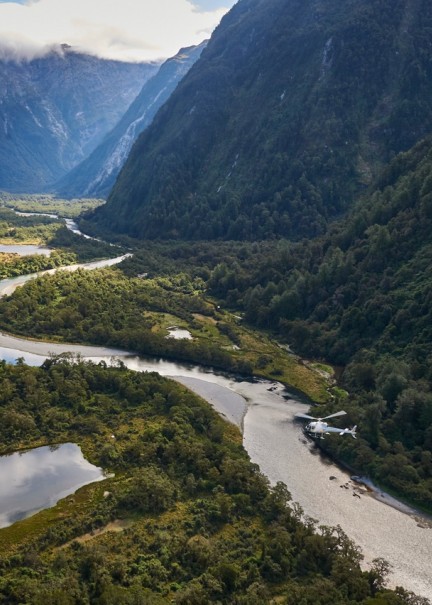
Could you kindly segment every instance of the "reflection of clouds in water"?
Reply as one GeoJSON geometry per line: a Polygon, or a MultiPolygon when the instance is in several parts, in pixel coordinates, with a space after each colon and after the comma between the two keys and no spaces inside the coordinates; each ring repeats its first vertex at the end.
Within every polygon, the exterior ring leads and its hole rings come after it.
{"type": "Polygon", "coordinates": [[[0,528],[9,526],[16,522],[24,519],[39,511],[41,509],[37,508],[32,510],[25,510],[13,511],[4,514],[0,514],[0,528]]]}
{"type": "MultiPolygon", "coordinates": [[[[203,386],[216,408],[225,414],[228,406],[237,414],[244,403],[228,396],[226,388],[243,397],[249,403],[244,425],[244,444],[253,462],[257,463],[272,482],[284,481],[292,494],[294,501],[298,501],[308,515],[319,519],[320,523],[334,526],[339,524],[353,540],[363,548],[367,562],[378,556],[387,559],[394,567],[391,581],[425,596],[432,596],[432,577],[430,573],[430,563],[432,556],[432,544],[427,531],[418,527],[414,519],[382,504],[370,497],[353,498],[351,489],[340,489],[339,485],[348,481],[349,477],[341,470],[311,452],[317,451],[313,444],[304,443],[301,425],[293,422],[294,413],[306,410],[305,405],[296,400],[296,396],[288,393],[278,383],[265,381],[239,382],[216,372],[195,366],[123,354],[118,356],[128,368],[137,371],[156,371],[163,375],[174,377],[182,376],[182,380],[196,379],[189,382],[189,386],[198,391],[197,385],[203,381],[226,387],[219,391],[203,386]],[[337,477],[337,481],[329,481],[329,473],[337,477]]],[[[0,345],[20,350],[19,346],[33,353],[48,354],[52,349],[53,344],[33,341],[21,341],[0,333],[0,345]]],[[[84,347],[78,347],[83,355],[92,358],[96,363],[103,360],[109,365],[116,352],[98,347],[84,347]]],[[[58,345],[65,350],[70,345],[58,345]]],[[[15,358],[20,355],[15,349],[15,358]]],[[[29,355],[22,353],[26,360],[29,355]]]]}
{"type": "Polygon", "coordinates": [[[80,487],[88,483],[102,479],[102,471],[85,460],[79,447],[74,444],[65,444],[53,449],[48,446],[22,453],[18,453],[0,458],[0,527],[4,527],[39,510],[53,505],[60,499],[74,492],[80,487]]]}
{"type": "Polygon", "coordinates": [[[19,357],[23,357],[25,361],[28,365],[37,366],[41,365],[47,357],[44,355],[40,355],[28,353],[21,352],[17,350],[4,347],[0,347],[0,359],[4,360],[9,363],[15,363],[19,357]]]}
{"type": "MultiPolygon", "coordinates": [[[[75,447],[70,449],[69,444],[65,444],[65,446],[57,451],[57,453],[51,451],[50,447],[45,447],[30,451],[17,453],[4,459],[0,465],[0,485],[4,485],[8,486],[8,492],[11,486],[21,489],[25,489],[31,482],[44,481],[51,475],[55,475],[64,470],[65,464],[79,464],[80,450],[75,447]]],[[[3,490],[0,487],[0,499],[3,490]]]]}

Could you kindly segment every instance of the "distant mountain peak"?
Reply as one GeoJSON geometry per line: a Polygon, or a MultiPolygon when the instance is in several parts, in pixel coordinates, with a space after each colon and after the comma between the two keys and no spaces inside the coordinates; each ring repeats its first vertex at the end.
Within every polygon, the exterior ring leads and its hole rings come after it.
{"type": "Polygon", "coordinates": [[[22,54],[0,54],[0,177],[0,188],[8,191],[35,192],[45,189],[48,184],[57,180],[90,153],[121,117],[140,90],[143,84],[157,69],[157,65],[130,63],[102,59],[76,51],[66,44],[51,46],[48,53],[32,58],[23,58],[22,54]]]}

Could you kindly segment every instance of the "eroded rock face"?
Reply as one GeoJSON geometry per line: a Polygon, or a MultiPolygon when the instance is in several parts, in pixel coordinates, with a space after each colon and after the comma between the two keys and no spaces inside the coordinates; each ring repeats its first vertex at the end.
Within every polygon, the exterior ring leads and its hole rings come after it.
{"type": "Polygon", "coordinates": [[[152,121],[159,108],[166,102],[180,81],[198,59],[206,45],[207,40],[199,45],[181,49],[177,55],[165,61],[155,75],[146,82],[137,97],[117,124],[90,155],[55,185],[55,191],[62,195],[80,197],[102,197],[109,193],[136,139],[152,121]]]}
{"type": "Polygon", "coordinates": [[[58,179],[90,153],[125,112],[141,89],[144,83],[158,68],[156,64],[130,63],[107,60],[76,52],[64,45],[42,57],[19,61],[2,57],[0,61],[0,181],[0,189],[15,191],[40,191],[48,184],[58,179]]]}

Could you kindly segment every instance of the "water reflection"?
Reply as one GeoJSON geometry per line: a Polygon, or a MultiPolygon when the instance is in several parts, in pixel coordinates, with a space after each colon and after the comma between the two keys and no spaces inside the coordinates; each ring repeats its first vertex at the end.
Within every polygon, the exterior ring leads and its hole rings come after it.
{"type": "Polygon", "coordinates": [[[296,412],[305,411],[304,403],[278,383],[261,380],[248,381],[217,373],[210,369],[158,359],[145,358],[106,348],[36,342],[0,334],[0,357],[12,360],[22,356],[27,363],[39,365],[50,352],[59,353],[68,350],[96,362],[104,361],[109,364],[112,356],[116,356],[129,368],[136,371],[154,371],[176,379],[207,399],[225,417],[243,427],[244,444],[253,462],[257,463],[272,483],[283,480],[291,492],[294,500],[300,503],[306,514],[329,526],[339,525],[364,551],[366,565],[376,557],[385,557],[393,567],[391,585],[401,585],[425,597],[432,598],[432,543],[430,529],[413,516],[405,514],[380,502],[367,493],[354,498],[354,486],[349,481],[349,475],[318,454],[313,444],[306,443],[300,426],[293,421],[296,412]],[[347,484],[347,489],[340,488],[347,484]]]}
{"type": "Polygon", "coordinates": [[[179,340],[185,339],[188,340],[192,340],[192,336],[190,332],[188,330],[179,328],[175,326],[168,328],[168,330],[169,334],[168,334],[167,338],[173,338],[179,340]]]}
{"type": "Polygon", "coordinates": [[[53,506],[60,500],[86,484],[102,480],[104,476],[102,470],[89,463],[83,456],[80,448],[75,444],[67,443],[60,445],[42,447],[20,453],[0,457],[0,528],[6,527],[39,511],[53,506]]]}
{"type": "Polygon", "coordinates": [[[51,249],[38,246],[34,245],[7,244],[5,245],[0,245],[0,253],[12,253],[20,255],[18,256],[39,255],[50,256],[52,251],[51,249]]]}

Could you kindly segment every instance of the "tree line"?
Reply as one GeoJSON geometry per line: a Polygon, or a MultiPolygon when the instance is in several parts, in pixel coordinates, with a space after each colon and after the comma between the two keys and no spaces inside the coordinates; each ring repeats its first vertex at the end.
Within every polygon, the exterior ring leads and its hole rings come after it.
{"type": "Polygon", "coordinates": [[[24,531],[19,532],[19,523],[1,531],[0,602],[9,605],[87,605],[126,605],[175,603],[185,605],[219,602],[223,604],[258,605],[277,601],[289,605],[304,603],[347,605],[351,603],[399,605],[422,605],[428,602],[401,589],[390,591],[385,586],[389,566],[377,559],[368,571],[360,571],[361,553],[339,528],[321,528],[319,533],[310,519],[304,519],[300,508],[294,504],[284,484],[272,487],[247,456],[236,431],[225,423],[205,402],[179,385],[154,373],[131,373],[118,363],[112,368],[103,363],[84,363],[70,356],[50,357],[40,368],[0,363],[0,433],[3,452],[45,443],[78,442],[91,461],[116,474],[113,478],[88,486],[59,505],[48,518],[41,514],[22,522],[24,531]],[[128,520],[127,530],[91,537],[91,533],[118,519],[128,520]],[[88,533],[87,542],[78,539],[88,533]]]}

